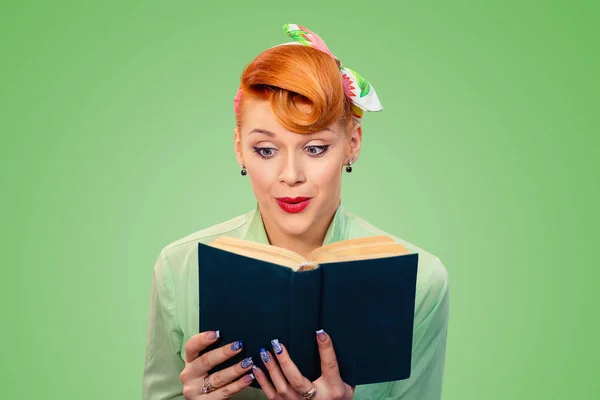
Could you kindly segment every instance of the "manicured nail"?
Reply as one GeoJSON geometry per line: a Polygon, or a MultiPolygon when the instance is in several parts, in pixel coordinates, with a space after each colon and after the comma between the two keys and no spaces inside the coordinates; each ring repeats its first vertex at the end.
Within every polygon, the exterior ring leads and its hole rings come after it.
{"type": "Polygon", "coordinates": [[[220,331],[208,331],[206,335],[207,339],[211,340],[216,339],[218,339],[220,336],[220,331]]]}
{"type": "Polygon", "coordinates": [[[327,339],[325,333],[323,329],[316,331],[317,337],[320,342],[325,342],[327,339]]]}
{"type": "Polygon", "coordinates": [[[245,369],[249,367],[249,366],[253,364],[252,357],[250,357],[245,359],[244,359],[241,364],[241,367],[245,369]]]}
{"type": "Polygon", "coordinates": [[[253,374],[251,373],[248,375],[244,376],[243,380],[245,383],[249,383],[253,381],[255,378],[253,374]]]}
{"type": "Polygon", "coordinates": [[[279,339],[273,339],[271,342],[273,349],[276,354],[281,354],[283,351],[282,347],[278,340],[279,339]]]}
{"type": "Polygon", "coordinates": [[[240,340],[235,342],[231,345],[231,350],[236,351],[242,348],[243,346],[243,342],[244,341],[240,340]]]}
{"type": "Polygon", "coordinates": [[[263,349],[260,349],[260,355],[263,362],[267,363],[270,361],[270,357],[268,353],[265,348],[261,348],[263,349]]]}
{"type": "Polygon", "coordinates": [[[256,371],[256,370],[260,369],[255,365],[253,365],[252,368],[252,370],[256,371]]]}

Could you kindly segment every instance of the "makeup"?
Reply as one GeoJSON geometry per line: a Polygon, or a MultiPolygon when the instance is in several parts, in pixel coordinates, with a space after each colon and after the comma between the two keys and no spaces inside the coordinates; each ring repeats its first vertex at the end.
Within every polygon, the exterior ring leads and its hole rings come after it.
{"type": "Polygon", "coordinates": [[[310,203],[312,199],[311,197],[297,197],[293,198],[285,197],[276,198],[277,203],[280,207],[280,208],[288,213],[298,213],[306,209],[310,203]]]}

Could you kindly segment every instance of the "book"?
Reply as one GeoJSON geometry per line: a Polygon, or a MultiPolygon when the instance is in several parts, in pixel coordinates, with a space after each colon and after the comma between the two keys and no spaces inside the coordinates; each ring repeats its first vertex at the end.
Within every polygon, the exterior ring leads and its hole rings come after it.
{"type": "MultiPolygon", "coordinates": [[[[315,333],[322,328],[329,334],[333,342],[342,379],[350,386],[406,379],[410,377],[418,253],[412,253],[389,237],[383,235],[339,241],[315,249],[306,259],[295,252],[271,245],[229,237],[221,237],[208,244],[198,243],[199,314],[199,331],[220,330],[220,339],[199,354],[241,339],[245,345],[239,354],[214,368],[210,374],[225,368],[251,356],[257,366],[263,367],[259,354],[260,348],[265,348],[273,354],[271,340],[277,339],[286,346],[291,358],[303,375],[313,382],[321,375],[320,360],[315,333]]],[[[251,386],[260,387],[255,380],[251,386]]]]}

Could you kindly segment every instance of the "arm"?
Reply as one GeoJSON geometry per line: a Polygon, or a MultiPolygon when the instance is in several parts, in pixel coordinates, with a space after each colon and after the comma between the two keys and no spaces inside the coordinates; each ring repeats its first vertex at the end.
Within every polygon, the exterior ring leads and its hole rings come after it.
{"type": "Polygon", "coordinates": [[[170,267],[163,248],[158,258],[153,270],[147,330],[146,347],[143,376],[143,400],[185,400],[182,391],[183,386],[180,378],[180,374],[184,368],[184,362],[180,355],[182,340],[182,333],[176,321],[176,310],[174,286],[170,267]]]}
{"type": "Polygon", "coordinates": [[[415,313],[415,326],[413,336],[413,346],[411,376],[408,380],[397,381],[392,383],[386,399],[391,400],[440,400],[442,395],[442,385],[445,357],[449,311],[449,282],[447,272],[439,259],[435,258],[432,268],[423,279],[423,286],[415,313]]]}

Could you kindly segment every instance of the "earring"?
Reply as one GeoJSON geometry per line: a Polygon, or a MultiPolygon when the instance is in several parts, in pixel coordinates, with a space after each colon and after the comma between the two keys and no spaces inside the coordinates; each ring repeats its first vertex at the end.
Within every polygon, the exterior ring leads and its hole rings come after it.
{"type": "Polygon", "coordinates": [[[346,167],[346,171],[347,173],[351,173],[352,172],[352,168],[351,165],[354,159],[353,157],[349,162],[349,163],[346,167]]]}
{"type": "Polygon", "coordinates": [[[242,176],[246,176],[247,175],[247,171],[245,166],[243,165],[240,166],[242,167],[241,174],[242,176]]]}

